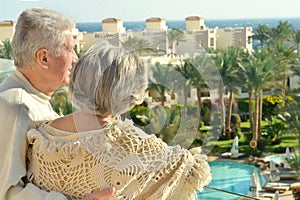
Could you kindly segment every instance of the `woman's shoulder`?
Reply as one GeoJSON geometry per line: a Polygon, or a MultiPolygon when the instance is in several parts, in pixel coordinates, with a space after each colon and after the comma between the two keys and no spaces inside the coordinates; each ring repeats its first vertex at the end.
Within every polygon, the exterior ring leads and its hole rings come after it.
{"type": "Polygon", "coordinates": [[[49,122],[48,125],[54,128],[62,131],[73,132],[77,132],[76,125],[73,116],[73,114],[69,114],[62,117],[60,117],[49,122]]]}

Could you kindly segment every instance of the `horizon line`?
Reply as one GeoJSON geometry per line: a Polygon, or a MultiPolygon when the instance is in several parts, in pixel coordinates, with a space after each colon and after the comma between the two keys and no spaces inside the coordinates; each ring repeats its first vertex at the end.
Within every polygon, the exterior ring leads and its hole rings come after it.
{"type": "MultiPolygon", "coordinates": [[[[276,20],[295,19],[300,19],[300,16],[296,16],[292,17],[263,17],[255,18],[257,17],[247,18],[204,18],[204,20],[221,20],[219,21],[226,20],[270,20],[274,19],[272,20],[278,19],[276,20]]],[[[120,19],[124,22],[144,22],[147,20],[122,20],[122,18],[116,17],[107,17],[105,18],[104,18],[99,21],[90,20],[90,21],[85,20],[83,21],[77,21],[73,20],[77,23],[102,23],[102,20],[108,18],[113,18],[120,19]]],[[[166,22],[171,21],[185,21],[185,19],[172,19],[168,20],[166,19],[166,22]]],[[[161,17],[160,18],[164,19],[166,18],[161,17]]],[[[151,18],[150,16],[149,18],[151,18]]]]}

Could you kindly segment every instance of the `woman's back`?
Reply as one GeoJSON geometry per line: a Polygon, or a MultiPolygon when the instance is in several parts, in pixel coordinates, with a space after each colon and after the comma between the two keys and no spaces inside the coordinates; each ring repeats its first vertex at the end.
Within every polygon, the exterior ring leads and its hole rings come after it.
{"type": "Polygon", "coordinates": [[[194,156],[187,150],[183,149],[178,146],[168,146],[159,139],[152,135],[148,135],[138,128],[133,125],[131,121],[127,120],[123,121],[117,120],[107,127],[100,130],[94,130],[78,132],[70,132],[57,129],[45,124],[37,130],[31,130],[28,134],[29,141],[31,145],[29,153],[28,178],[34,183],[43,189],[61,192],[70,198],[75,199],[80,199],[87,194],[93,191],[97,191],[112,186],[116,188],[116,192],[112,199],[194,199],[194,193],[196,189],[201,190],[211,179],[209,167],[204,157],[199,154],[194,156]]]}

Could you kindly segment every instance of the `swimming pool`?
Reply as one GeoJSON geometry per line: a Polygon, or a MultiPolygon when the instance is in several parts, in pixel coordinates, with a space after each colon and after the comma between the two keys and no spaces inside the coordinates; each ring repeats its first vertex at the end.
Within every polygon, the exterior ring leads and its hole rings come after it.
{"type": "MultiPolygon", "coordinates": [[[[249,190],[251,177],[254,169],[256,169],[259,175],[260,173],[260,169],[252,165],[234,162],[215,161],[213,162],[208,162],[211,168],[212,176],[212,181],[208,186],[228,191],[245,195],[249,190]]],[[[239,198],[238,196],[212,190],[205,188],[201,193],[197,191],[197,199],[206,200],[224,200],[222,199],[231,200],[235,200],[239,198]]],[[[261,184],[263,185],[265,181],[261,176],[261,184]]]]}

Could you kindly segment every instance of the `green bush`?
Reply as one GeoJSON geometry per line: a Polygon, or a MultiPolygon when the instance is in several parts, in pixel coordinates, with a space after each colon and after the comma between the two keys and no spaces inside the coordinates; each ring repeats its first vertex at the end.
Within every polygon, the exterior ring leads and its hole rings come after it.
{"type": "Polygon", "coordinates": [[[192,116],[196,117],[197,111],[197,106],[193,104],[188,104],[187,107],[187,114],[188,116],[192,116]]]}
{"type": "MultiPolygon", "coordinates": [[[[242,121],[245,122],[249,119],[249,100],[245,99],[240,99],[238,102],[238,108],[240,115],[242,121]]],[[[252,113],[254,110],[254,101],[252,101],[252,113]]]]}
{"type": "Polygon", "coordinates": [[[205,125],[209,125],[211,121],[211,111],[212,107],[211,100],[209,99],[205,99],[202,101],[202,105],[200,113],[201,115],[200,114],[201,118],[201,121],[203,121],[205,125]]]}
{"type": "Polygon", "coordinates": [[[70,97],[67,87],[61,87],[52,94],[50,101],[51,105],[54,111],[60,115],[66,115],[71,113],[74,111],[70,97]]]}
{"type": "Polygon", "coordinates": [[[232,114],[231,117],[231,123],[236,126],[240,126],[241,122],[242,122],[240,117],[239,114],[232,114]]]}
{"type": "Polygon", "coordinates": [[[290,167],[294,170],[300,175],[300,157],[299,153],[294,153],[291,157],[291,159],[287,160],[288,163],[290,167]]]}
{"type": "Polygon", "coordinates": [[[277,109],[281,107],[281,106],[285,104],[285,102],[282,98],[275,95],[271,95],[273,96],[263,97],[263,114],[267,119],[271,120],[271,117],[275,115],[276,115],[276,113],[277,109]]]}
{"type": "Polygon", "coordinates": [[[148,107],[144,106],[137,106],[135,107],[129,111],[130,116],[134,123],[140,126],[145,126],[149,124],[151,120],[151,111],[148,107]]]}
{"type": "Polygon", "coordinates": [[[271,140],[272,144],[279,144],[280,142],[280,136],[288,130],[286,123],[282,121],[281,120],[274,117],[271,117],[271,121],[267,121],[269,122],[269,126],[267,128],[267,134],[266,138],[271,140]]]}
{"type": "Polygon", "coordinates": [[[265,149],[266,141],[265,140],[261,138],[261,140],[260,138],[257,142],[257,149],[263,151],[265,149]]]}
{"type": "MultiPolygon", "coordinates": [[[[249,100],[247,99],[240,99],[238,102],[238,107],[239,111],[245,113],[249,113],[249,100]]],[[[252,108],[253,110],[251,111],[254,111],[254,101],[252,101],[252,108]]]]}
{"type": "Polygon", "coordinates": [[[236,136],[242,137],[240,136],[242,136],[242,132],[240,127],[241,123],[241,119],[239,115],[240,114],[232,114],[231,117],[231,133],[230,131],[231,136],[229,137],[234,138],[236,136]]]}

